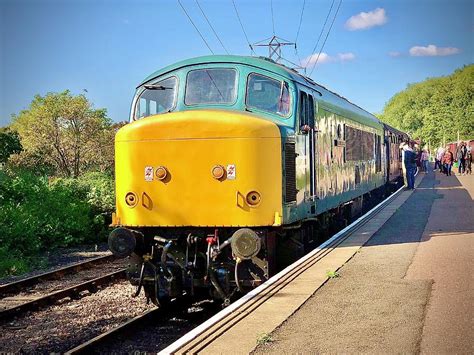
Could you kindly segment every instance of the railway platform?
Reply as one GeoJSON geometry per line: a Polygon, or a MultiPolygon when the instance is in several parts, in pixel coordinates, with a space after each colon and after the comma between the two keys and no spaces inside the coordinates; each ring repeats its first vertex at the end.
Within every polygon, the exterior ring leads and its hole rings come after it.
{"type": "Polygon", "coordinates": [[[428,353],[474,354],[472,334],[474,327],[473,301],[474,219],[474,176],[443,176],[439,172],[418,175],[415,191],[402,191],[371,219],[326,254],[317,252],[313,262],[303,261],[304,270],[289,279],[286,283],[280,279],[276,282],[280,286],[257,298],[253,305],[236,308],[200,327],[165,349],[163,353],[252,353],[428,353]]]}

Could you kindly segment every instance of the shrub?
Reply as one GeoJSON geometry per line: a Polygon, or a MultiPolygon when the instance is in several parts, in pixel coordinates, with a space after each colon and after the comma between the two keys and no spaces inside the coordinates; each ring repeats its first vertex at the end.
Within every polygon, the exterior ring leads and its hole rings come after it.
{"type": "Polygon", "coordinates": [[[29,172],[13,172],[0,171],[0,248],[0,275],[24,272],[31,264],[35,264],[34,259],[40,252],[60,247],[66,247],[83,243],[97,243],[106,233],[111,213],[114,207],[113,177],[100,173],[90,173],[78,179],[49,179],[45,177],[39,177],[29,172]]]}

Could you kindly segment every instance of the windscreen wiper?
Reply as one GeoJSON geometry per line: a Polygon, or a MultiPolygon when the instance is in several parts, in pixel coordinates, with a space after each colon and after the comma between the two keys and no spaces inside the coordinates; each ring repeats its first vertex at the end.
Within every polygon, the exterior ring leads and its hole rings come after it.
{"type": "Polygon", "coordinates": [[[156,85],[150,84],[152,85],[144,85],[144,88],[148,90],[171,90],[174,88],[170,87],[166,87],[161,85],[156,85]]]}

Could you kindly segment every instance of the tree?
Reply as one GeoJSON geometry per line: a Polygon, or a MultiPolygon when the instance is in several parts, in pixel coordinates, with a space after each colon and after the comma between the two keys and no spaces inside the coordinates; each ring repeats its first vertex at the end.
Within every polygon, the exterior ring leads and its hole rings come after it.
{"type": "Polygon", "coordinates": [[[67,90],[60,93],[49,93],[43,97],[39,95],[35,96],[28,110],[24,110],[18,115],[13,117],[12,127],[17,131],[24,150],[12,159],[16,164],[32,168],[38,165],[51,168],[53,174],[69,177],[78,177],[83,171],[94,170],[105,171],[113,169],[113,138],[115,133],[112,127],[112,122],[107,116],[106,109],[93,109],[92,105],[84,95],[74,96],[67,90]]]}
{"type": "Polygon", "coordinates": [[[19,137],[17,132],[13,131],[9,127],[0,128],[0,163],[6,163],[11,154],[15,154],[21,152],[22,148],[19,137]]]}
{"type": "Polygon", "coordinates": [[[413,138],[420,138],[425,142],[430,142],[432,147],[451,141],[456,141],[459,133],[460,139],[474,139],[474,65],[469,65],[457,70],[451,75],[446,77],[430,78],[420,83],[408,85],[407,89],[393,96],[385,106],[383,112],[380,116],[381,120],[397,128],[409,133],[413,138]]]}

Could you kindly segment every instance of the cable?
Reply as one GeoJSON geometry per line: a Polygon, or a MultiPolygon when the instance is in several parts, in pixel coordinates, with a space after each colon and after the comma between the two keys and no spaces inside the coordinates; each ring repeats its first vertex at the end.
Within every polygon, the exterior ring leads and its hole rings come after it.
{"type": "Polygon", "coordinates": [[[228,55],[229,54],[228,50],[226,48],[218,35],[210,22],[208,18],[205,14],[205,13],[199,3],[198,0],[195,0],[196,3],[200,10],[214,34],[218,40],[222,47],[225,51],[228,55]]]}
{"type": "Polygon", "coordinates": [[[332,2],[329,10],[324,23],[320,32],[319,36],[315,45],[312,51],[311,50],[311,54],[308,58],[306,65],[302,66],[306,69],[312,57],[314,52],[315,52],[325,28],[326,24],[331,12],[335,2],[335,0],[332,0],[332,2]]]}
{"type": "Polygon", "coordinates": [[[305,8],[305,4],[306,0],[303,0],[303,4],[301,13],[300,18],[299,24],[296,36],[296,38],[294,42],[297,43],[297,42],[299,35],[302,23],[304,10],[305,8]]]}
{"type": "Polygon", "coordinates": [[[203,41],[206,45],[212,54],[214,54],[214,53],[209,45],[191,18],[182,4],[180,0],[177,0],[178,4],[179,4],[186,15],[191,23],[194,27],[200,36],[203,41]]]}
{"type": "Polygon", "coordinates": [[[336,18],[343,0],[340,0],[339,4],[337,8],[333,19],[329,29],[327,33],[324,41],[321,48],[317,58],[313,67],[309,75],[310,77],[314,70],[319,59],[321,53],[324,47],[330,33],[336,18]]]}
{"type": "Polygon", "coordinates": [[[240,17],[234,0],[232,0],[233,6],[239,22],[242,30],[246,39],[247,43],[248,43],[249,47],[254,54],[256,54],[256,53],[253,48],[250,42],[246,33],[240,17]]]}
{"type": "Polygon", "coordinates": [[[272,26],[273,31],[273,35],[275,35],[275,27],[274,20],[273,5],[273,0],[270,0],[271,10],[272,26]]]}

